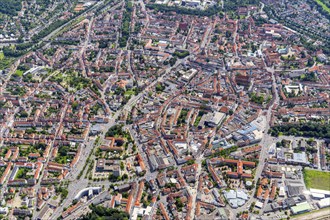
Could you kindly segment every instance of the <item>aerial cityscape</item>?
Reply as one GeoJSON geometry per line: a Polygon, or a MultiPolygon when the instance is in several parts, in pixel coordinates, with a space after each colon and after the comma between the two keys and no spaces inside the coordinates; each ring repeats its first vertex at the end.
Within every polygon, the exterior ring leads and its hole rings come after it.
{"type": "Polygon", "coordinates": [[[0,219],[49,220],[162,220],[307,219],[330,219],[330,0],[78,0],[0,0],[0,219]]]}

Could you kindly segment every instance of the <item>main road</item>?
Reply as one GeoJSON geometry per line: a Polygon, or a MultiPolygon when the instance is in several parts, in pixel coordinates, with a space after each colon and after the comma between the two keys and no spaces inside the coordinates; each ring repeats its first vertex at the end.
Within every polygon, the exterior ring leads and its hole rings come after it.
{"type": "MultiPolygon", "coordinates": [[[[262,147],[260,152],[259,161],[254,178],[254,179],[255,184],[260,177],[267,159],[269,148],[274,142],[274,138],[270,136],[267,132],[268,131],[270,127],[270,123],[272,114],[272,110],[275,104],[277,105],[279,103],[279,99],[277,87],[276,80],[273,69],[268,69],[269,73],[270,71],[272,75],[272,81],[273,89],[275,97],[272,104],[269,107],[266,112],[266,124],[264,132],[264,136],[259,144],[262,147]]],[[[247,211],[253,201],[255,201],[254,195],[256,190],[255,186],[252,191],[251,195],[248,201],[241,207],[232,211],[233,217],[236,218],[236,214],[240,212],[247,211]]]]}
{"type": "MultiPolygon", "coordinates": [[[[125,111],[130,111],[133,106],[142,98],[147,94],[147,92],[159,82],[163,80],[170,72],[172,70],[185,61],[191,57],[189,55],[185,58],[177,61],[175,65],[166,69],[159,77],[147,86],[146,86],[142,92],[135,96],[132,96],[130,100],[120,109],[113,114],[109,121],[104,127],[103,131],[100,135],[101,142],[105,137],[106,133],[110,127],[114,126],[119,116],[125,111]]],[[[63,211],[63,207],[68,207],[72,202],[76,194],[82,189],[88,187],[89,181],[83,178],[84,176],[83,174],[81,179],[71,181],[68,187],[68,194],[67,198],[63,200],[63,202],[60,206],[56,208],[52,216],[52,219],[56,219],[60,216],[63,211]]],[[[97,182],[94,184],[101,186],[105,186],[105,188],[109,187],[112,183],[108,181],[104,181],[102,182],[97,182]]],[[[150,173],[149,169],[146,176],[138,179],[146,178],[150,179],[155,177],[158,173],[150,173]]],[[[87,142],[87,148],[89,148],[88,155],[95,145],[94,146],[94,141],[90,141],[92,142],[87,142]]],[[[84,162],[79,162],[80,167],[72,168],[78,170],[83,168],[84,162]]],[[[69,176],[71,180],[75,178],[75,177],[79,172],[75,172],[74,176],[69,176]]],[[[115,182],[115,184],[122,184],[127,181],[121,181],[119,182],[115,182]]],[[[138,148],[141,154],[143,155],[143,150],[140,148],[138,148]]],[[[88,158],[84,157],[84,159],[85,160],[88,158]]]]}
{"type": "MultiPolygon", "coordinates": [[[[101,10],[101,11],[105,11],[108,7],[107,4],[112,2],[113,1],[101,0],[85,11],[76,17],[73,18],[62,25],[54,30],[34,44],[39,46],[48,41],[57,34],[61,32],[65,28],[73,24],[74,22],[79,20],[89,13],[94,11],[95,10],[101,9],[101,10]],[[101,8],[103,6],[102,10],[101,8]]],[[[115,7],[120,3],[122,3],[122,1],[120,1],[113,6],[114,7],[115,7]]],[[[31,46],[30,50],[32,48],[31,46]]]]}

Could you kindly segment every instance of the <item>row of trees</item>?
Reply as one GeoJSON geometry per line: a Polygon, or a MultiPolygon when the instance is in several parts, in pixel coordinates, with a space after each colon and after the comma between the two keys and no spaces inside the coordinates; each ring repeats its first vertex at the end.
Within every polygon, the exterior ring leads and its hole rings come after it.
{"type": "Polygon", "coordinates": [[[184,14],[202,16],[212,16],[220,12],[220,6],[209,7],[208,9],[204,10],[195,9],[191,9],[175,6],[169,6],[158,4],[147,4],[146,7],[150,9],[152,9],[156,11],[167,12],[175,12],[179,14],[184,14]]]}
{"type": "Polygon", "coordinates": [[[227,11],[235,11],[239,8],[237,7],[252,5],[257,5],[259,4],[259,0],[224,0],[224,10],[227,11]]]}
{"type": "MultiPolygon", "coordinates": [[[[88,9],[78,12],[74,12],[72,8],[71,11],[73,13],[74,13],[72,17],[62,20],[57,20],[46,27],[41,31],[39,33],[35,35],[31,38],[34,43],[38,42],[40,40],[48,35],[55,30],[71,20],[73,22],[75,21],[72,19],[76,18],[90,8],[86,8],[88,9]]],[[[103,6],[99,6],[101,7],[96,10],[98,10],[102,9],[103,6]]]]}
{"type": "Polygon", "coordinates": [[[130,35],[130,31],[131,15],[133,10],[133,6],[131,2],[130,1],[126,1],[125,8],[125,10],[123,14],[122,24],[121,37],[119,41],[119,46],[122,47],[126,47],[127,43],[128,40],[130,35]]]}
{"type": "Polygon", "coordinates": [[[174,56],[175,56],[181,59],[186,57],[189,56],[189,51],[175,51],[173,55],[174,56]]]}
{"type": "Polygon", "coordinates": [[[129,214],[125,212],[115,209],[110,208],[106,208],[100,205],[94,206],[96,205],[91,204],[89,208],[93,211],[79,218],[82,220],[128,220],[129,218],[129,214]]]}
{"type": "Polygon", "coordinates": [[[273,136],[277,136],[282,135],[280,134],[291,136],[289,135],[298,136],[310,137],[321,138],[330,138],[330,124],[328,123],[323,124],[319,123],[304,123],[300,124],[287,124],[275,126],[270,129],[268,133],[269,133],[273,136]]]}
{"type": "Polygon", "coordinates": [[[329,1],[315,0],[309,0],[308,2],[311,6],[312,7],[316,7],[319,12],[328,19],[330,19],[330,3],[329,1]]]}
{"type": "Polygon", "coordinates": [[[45,37],[50,34],[50,33],[58,28],[67,22],[69,20],[58,20],[52,23],[37,34],[35,35],[31,38],[33,42],[37,42],[41,39],[45,37]]]}

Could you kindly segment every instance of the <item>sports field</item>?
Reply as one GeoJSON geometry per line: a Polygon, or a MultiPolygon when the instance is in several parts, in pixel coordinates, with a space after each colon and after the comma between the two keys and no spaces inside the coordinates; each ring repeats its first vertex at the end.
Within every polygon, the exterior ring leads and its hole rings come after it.
{"type": "Polygon", "coordinates": [[[330,172],[326,172],[315,170],[308,169],[304,169],[304,179],[306,186],[307,189],[313,188],[317,189],[328,190],[330,191],[330,172]]]}

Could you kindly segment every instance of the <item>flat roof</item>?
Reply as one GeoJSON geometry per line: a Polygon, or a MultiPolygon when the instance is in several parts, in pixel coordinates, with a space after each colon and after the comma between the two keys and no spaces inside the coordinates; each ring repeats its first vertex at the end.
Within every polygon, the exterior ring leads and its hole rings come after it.
{"type": "Polygon", "coordinates": [[[311,210],[311,207],[309,203],[307,202],[302,202],[304,203],[300,203],[295,206],[291,207],[291,211],[295,214],[295,213],[299,213],[305,211],[311,210]]]}
{"type": "Polygon", "coordinates": [[[318,193],[312,193],[312,195],[311,193],[312,197],[317,198],[323,198],[326,196],[324,194],[318,193]]]}
{"type": "Polygon", "coordinates": [[[313,193],[317,193],[326,195],[330,195],[330,191],[326,190],[317,189],[311,188],[310,187],[310,192],[313,193]]]}
{"type": "Polygon", "coordinates": [[[259,201],[256,201],[255,206],[256,207],[261,209],[263,207],[263,203],[259,201]]]}
{"type": "Polygon", "coordinates": [[[323,199],[322,199],[319,201],[318,202],[319,207],[321,208],[325,207],[330,206],[330,198],[325,198],[323,199]]]}

